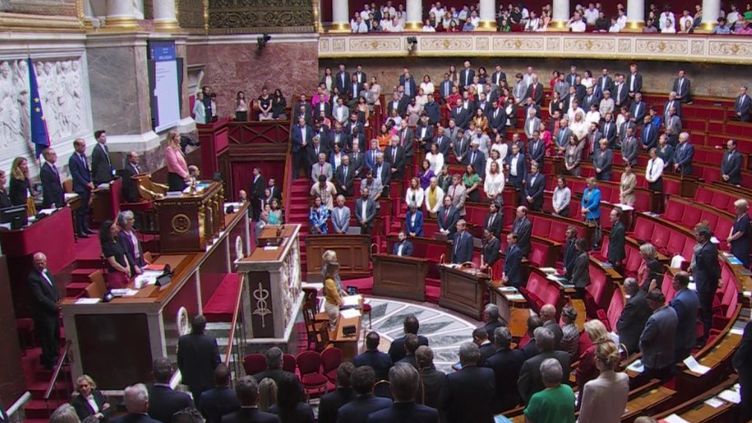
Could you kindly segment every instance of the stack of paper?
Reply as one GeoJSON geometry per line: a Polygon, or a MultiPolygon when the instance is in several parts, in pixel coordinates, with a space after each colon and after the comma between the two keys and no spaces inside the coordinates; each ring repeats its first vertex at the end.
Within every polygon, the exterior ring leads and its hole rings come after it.
{"type": "Polygon", "coordinates": [[[525,297],[521,294],[505,294],[505,297],[510,301],[524,301],[525,299],[525,297]]]}
{"type": "Polygon", "coordinates": [[[733,389],[729,389],[725,390],[717,396],[722,399],[731,403],[738,404],[741,402],[740,394],[736,384],[733,389]]]}
{"type": "Polygon", "coordinates": [[[342,306],[359,306],[361,301],[362,297],[361,295],[352,295],[350,296],[346,296],[342,297],[343,302],[342,306]]]}
{"type": "Polygon", "coordinates": [[[541,267],[543,268],[538,269],[546,274],[554,274],[554,276],[557,272],[555,268],[551,267],[541,267]]]}
{"type": "Polygon", "coordinates": [[[659,420],[659,423],[689,423],[684,419],[675,414],[672,414],[663,419],[659,420]]]}
{"type": "Polygon", "coordinates": [[[716,397],[714,397],[706,400],[704,403],[713,408],[718,408],[723,405],[724,405],[724,402],[716,397]]]}
{"type": "Polygon", "coordinates": [[[118,297],[127,296],[131,296],[135,295],[139,292],[138,291],[133,289],[124,288],[122,289],[112,289],[111,292],[113,296],[118,297]]]}
{"type": "Polygon", "coordinates": [[[644,367],[641,361],[642,360],[637,360],[630,364],[626,369],[634,372],[641,373],[644,371],[644,367]]]}
{"type": "Polygon", "coordinates": [[[691,372],[702,375],[708,372],[710,369],[709,367],[699,364],[694,357],[690,355],[685,360],[684,358],[683,362],[688,368],[691,372]]]}
{"type": "Polygon", "coordinates": [[[357,309],[351,308],[353,309],[348,309],[340,311],[340,315],[343,319],[347,319],[359,317],[361,314],[359,310],[357,309]]]}
{"type": "Polygon", "coordinates": [[[100,299],[98,298],[80,298],[76,300],[75,304],[95,304],[100,302],[100,299]]]}

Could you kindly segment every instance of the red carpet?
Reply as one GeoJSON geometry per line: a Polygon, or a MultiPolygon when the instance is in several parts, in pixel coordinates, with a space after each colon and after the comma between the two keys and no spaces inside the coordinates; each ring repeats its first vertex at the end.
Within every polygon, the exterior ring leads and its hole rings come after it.
{"type": "Polygon", "coordinates": [[[236,301],[241,286],[239,275],[235,273],[231,273],[224,276],[221,282],[206,304],[203,308],[203,312],[206,318],[210,322],[232,322],[236,301]]]}

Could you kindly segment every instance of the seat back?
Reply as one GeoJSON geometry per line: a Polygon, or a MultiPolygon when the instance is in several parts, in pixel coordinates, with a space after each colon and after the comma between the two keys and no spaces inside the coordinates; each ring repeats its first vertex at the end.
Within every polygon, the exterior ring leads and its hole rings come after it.
{"type": "Polygon", "coordinates": [[[90,283],[85,289],[88,298],[95,298],[102,299],[107,291],[104,275],[102,270],[97,270],[89,275],[90,283]]]}
{"type": "Polygon", "coordinates": [[[322,366],[325,373],[336,369],[342,362],[342,350],[335,347],[331,347],[327,348],[321,352],[321,356],[322,366]]]}
{"type": "Polygon", "coordinates": [[[264,355],[260,353],[252,353],[245,356],[243,360],[243,365],[246,375],[253,375],[261,372],[267,369],[266,359],[264,355]]]}
{"type": "Polygon", "coordinates": [[[283,370],[291,373],[295,373],[296,363],[295,356],[291,354],[285,353],[283,356],[283,370]]]}
{"type": "Polygon", "coordinates": [[[618,320],[623,310],[625,301],[624,294],[621,287],[619,287],[613,292],[607,313],[607,317],[612,330],[615,330],[618,320]]]}
{"type": "Polygon", "coordinates": [[[320,353],[313,351],[304,351],[297,355],[296,359],[296,363],[301,376],[314,373],[319,373],[321,368],[322,361],[320,353]]]}

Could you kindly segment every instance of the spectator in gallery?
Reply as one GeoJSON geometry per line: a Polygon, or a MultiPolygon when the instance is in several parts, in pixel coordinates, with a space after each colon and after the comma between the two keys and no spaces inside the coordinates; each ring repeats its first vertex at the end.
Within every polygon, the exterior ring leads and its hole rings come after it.
{"type": "Polygon", "coordinates": [[[259,113],[259,121],[271,120],[273,119],[272,114],[272,98],[270,94],[269,95],[268,90],[265,86],[262,90],[261,95],[257,99],[257,106],[259,113]]]}
{"type": "Polygon", "coordinates": [[[286,109],[287,105],[285,97],[282,93],[281,89],[277,88],[272,96],[272,118],[276,120],[287,120],[287,114],[286,109]]]}
{"type": "Polygon", "coordinates": [[[248,106],[244,91],[238,91],[236,95],[236,104],[235,111],[236,121],[248,121],[248,106]]]}
{"type": "Polygon", "coordinates": [[[406,215],[405,220],[405,224],[406,232],[412,237],[423,237],[423,228],[424,220],[422,211],[418,208],[421,206],[411,205],[406,215]]]}
{"type": "Polygon", "coordinates": [[[331,213],[332,226],[335,234],[347,234],[349,227],[349,222],[351,213],[349,208],[345,204],[345,197],[342,195],[338,195],[336,199],[336,204],[331,213]]]}
{"type": "Polygon", "coordinates": [[[630,164],[626,163],[620,179],[620,203],[632,207],[635,202],[635,192],[637,179],[630,164]]]}
{"type": "Polygon", "coordinates": [[[206,113],[205,104],[203,100],[205,95],[200,91],[196,93],[193,110],[192,109],[194,119],[197,124],[204,124],[208,123],[206,113]]]}
{"type": "Polygon", "coordinates": [[[311,207],[309,213],[310,232],[314,235],[327,234],[328,230],[327,224],[330,212],[328,208],[322,204],[321,196],[315,196],[311,207]]]}

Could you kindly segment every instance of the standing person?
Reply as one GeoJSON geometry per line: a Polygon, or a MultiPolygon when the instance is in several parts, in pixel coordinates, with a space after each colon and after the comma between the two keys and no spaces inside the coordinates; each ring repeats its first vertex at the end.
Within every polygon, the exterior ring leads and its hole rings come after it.
{"type": "MultiPolygon", "coordinates": [[[[154,378],[154,383],[151,387],[148,394],[148,412],[149,416],[163,423],[171,423],[173,414],[186,408],[193,408],[193,402],[188,394],[174,390],[170,385],[174,370],[173,366],[169,359],[165,357],[160,357],[153,361],[152,373],[154,378]]],[[[123,423],[129,422],[126,419],[123,423]]]]}
{"type": "Polygon", "coordinates": [[[662,292],[656,289],[648,293],[647,298],[648,304],[653,312],[647,321],[644,329],[640,337],[639,344],[644,370],[640,376],[641,379],[647,381],[654,378],[664,381],[670,377],[675,363],[675,339],[678,322],[677,314],[673,308],[665,304],[665,298],[662,292]]]}
{"type": "Polygon", "coordinates": [[[669,305],[675,310],[678,320],[681,324],[677,326],[676,343],[676,351],[675,360],[677,364],[682,361],[689,355],[696,344],[696,324],[699,306],[699,301],[696,293],[688,288],[690,280],[688,273],[682,271],[674,275],[672,286],[676,293],[669,305]]]}
{"type": "Polygon", "coordinates": [[[540,363],[539,369],[535,369],[540,375],[540,377],[545,389],[533,394],[530,398],[524,413],[528,422],[543,423],[575,423],[575,418],[574,414],[575,396],[570,386],[562,383],[562,377],[564,374],[562,365],[556,358],[547,358],[540,363]]]}
{"type": "Polygon", "coordinates": [[[71,399],[70,403],[74,408],[78,416],[82,421],[87,417],[92,416],[96,417],[98,421],[106,421],[113,414],[114,410],[107,401],[107,397],[97,390],[95,382],[90,376],[83,374],[76,379],[76,390],[78,395],[71,399]]]}
{"type": "MultiPolygon", "coordinates": [[[[25,205],[28,207],[33,204],[33,193],[29,174],[28,159],[21,157],[16,157],[13,161],[11,168],[11,178],[9,186],[9,194],[10,200],[13,206],[20,206],[25,205]],[[32,197],[32,201],[27,200],[32,197]]],[[[27,208],[27,212],[31,215],[33,215],[31,208],[27,208]]]]}
{"type": "Polygon", "coordinates": [[[733,367],[739,374],[741,406],[739,421],[741,422],[748,421],[752,416],[752,325],[752,321],[748,321],[744,329],[742,339],[739,347],[735,353],[732,360],[733,367]]]}
{"type": "Polygon", "coordinates": [[[334,391],[324,394],[320,399],[317,423],[336,423],[337,419],[338,411],[342,406],[350,402],[355,398],[355,393],[351,384],[351,376],[355,368],[352,362],[345,361],[338,366],[336,374],[336,388],[334,391]]]}
{"type": "Polygon", "coordinates": [[[472,342],[464,342],[459,349],[459,355],[461,370],[448,374],[446,378],[446,383],[442,392],[441,407],[448,423],[472,422],[479,423],[494,423],[494,416],[492,410],[495,397],[495,380],[493,370],[485,367],[480,367],[481,353],[478,345],[472,342]]]}
{"type": "Polygon", "coordinates": [[[330,330],[335,330],[339,314],[340,306],[344,303],[340,295],[340,290],[336,280],[339,278],[339,264],[335,262],[330,262],[326,268],[326,273],[324,276],[324,297],[325,299],[324,308],[329,319],[329,326],[330,330]]]}
{"type": "Polygon", "coordinates": [[[55,207],[57,208],[64,207],[66,203],[64,197],[63,190],[59,174],[56,165],[57,156],[55,150],[51,148],[46,148],[42,153],[44,157],[45,161],[40,170],[40,177],[42,185],[43,200],[42,204],[43,208],[55,207]]]}
{"type": "Polygon", "coordinates": [[[582,195],[581,204],[582,214],[585,218],[585,222],[590,226],[594,227],[592,246],[593,249],[597,249],[600,244],[601,237],[600,216],[600,210],[601,192],[597,185],[595,178],[589,177],[587,180],[587,186],[582,195]]]}
{"type": "Polygon", "coordinates": [[[571,277],[571,282],[574,286],[580,299],[584,298],[585,288],[590,284],[589,265],[589,259],[586,239],[580,238],[575,241],[576,254],[577,255],[572,266],[571,277]]]}
{"type": "Polygon", "coordinates": [[[239,410],[222,418],[222,423],[280,423],[278,416],[260,410],[259,397],[259,385],[253,377],[249,376],[245,376],[236,381],[235,392],[240,406],[239,410]]]}
{"type": "Polygon", "coordinates": [[[95,188],[91,178],[91,174],[85,152],[86,148],[85,141],[81,138],[74,140],[74,148],[75,152],[70,156],[68,164],[73,183],[73,190],[80,198],[80,206],[75,213],[76,233],[78,238],[86,238],[91,234],[95,234],[88,226],[88,216],[92,198],[91,193],[95,188]]]}
{"type": "MultiPolygon", "coordinates": [[[[196,94],[193,110],[192,111],[194,119],[197,124],[206,124],[207,122],[206,109],[204,105],[204,95],[201,91],[196,94]]],[[[238,116],[238,112],[236,112],[236,116],[238,116]]]]}
{"type": "Polygon", "coordinates": [[[620,181],[620,202],[631,207],[634,206],[635,201],[636,177],[632,170],[632,166],[627,163],[624,167],[624,171],[621,176],[620,181]]]}
{"type": "Polygon", "coordinates": [[[415,399],[420,385],[420,375],[414,366],[406,363],[399,363],[390,369],[389,374],[390,387],[394,401],[393,405],[375,412],[369,415],[365,423],[393,423],[397,422],[426,423],[437,423],[439,420],[438,410],[422,405],[416,403],[415,399]]]}
{"type": "Polygon", "coordinates": [[[188,386],[197,405],[201,397],[201,393],[212,388],[215,368],[221,363],[216,339],[209,335],[205,334],[207,319],[202,315],[197,315],[193,318],[191,333],[180,337],[178,343],[177,359],[179,368],[182,374],[182,383],[188,386]]]}
{"type": "Polygon", "coordinates": [[[605,342],[597,345],[595,360],[595,364],[600,374],[596,379],[590,380],[584,386],[578,423],[616,423],[620,422],[628,401],[629,387],[629,378],[626,373],[614,371],[620,362],[620,355],[617,346],[612,342],[605,342]]]}
{"type": "Polygon", "coordinates": [[[187,187],[187,182],[190,178],[187,164],[180,145],[180,133],[176,130],[170,130],[167,136],[167,144],[165,148],[165,161],[168,173],[167,183],[169,191],[182,191],[187,187]]]}
{"type": "Polygon", "coordinates": [[[316,196],[309,211],[310,235],[324,235],[328,233],[328,226],[327,224],[330,212],[328,208],[323,204],[320,196],[316,196]]]}
{"type": "Polygon", "coordinates": [[[266,182],[258,167],[254,167],[252,171],[253,175],[253,178],[250,191],[251,193],[251,197],[252,217],[253,221],[258,221],[261,210],[261,200],[264,196],[266,186],[266,182]]]}
{"type": "Polygon", "coordinates": [[[281,423],[314,423],[314,418],[313,411],[304,399],[304,393],[301,384],[296,375],[288,373],[281,376],[277,384],[278,388],[278,396],[277,404],[271,407],[269,411],[277,415],[281,423]]]}
{"type": "Polygon", "coordinates": [[[463,218],[457,221],[456,227],[457,231],[453,241],[454,245],[453,246],[452,263],[459,264],[471,261],[473,252],[473,237],[466,229],[467,223],[463,218]]]}
{"type": "Polygon", "coordinates": [[[95,186],[108,183],[113,180],[114,170],[111,160],[108,148],[106,144],[107,140],[106,131],[102,130],[98,130],[93,134],[97,142],[92,151],[92,159],[91,163],[92,179],[95,186]]]}
{"type": "Polygon", "coordinates": [[[372,226],[376,213],[376,206],[373,200],[370,199],[369,194],[369,189],[366,187],[361,187],[361,198],[356,200],[355,209],[355,216],[361,228],[361,232],[364,234],[370,234],[372,226]]]}
{"type": "Polygon", "coordinates": [[[230,369],[224,364],[220,363],[216,368],[214,372],[214,387],[203,392],[198,402],[200,404],[199,410],[206,420],[207,423],[221,423],[223,416],[234,412],[241,408],[234,390],[230,388],[231,374],[230,369]]]}
{"type": "Polygon", "coordinates": [[[377,397],[373,395],[373,390],[376,380],[376,376],[372,367],[363,365],[352,371],[351,380],[351,384],[356,396],[353,400],[339,408],[337,415],[337,421],[341,423],[363,423],[367,418],[369,414],[391,406],[392,401],[387,398],[377,397]]]}
{"type": "Polygon", "coordinates": [[[142,173],[139,164],[139,157],[138,153],[134,151],[130,151],[127,155],[126,159],[127,161],[122,171],[123,173],[122,190],[123,200],[127,202],[139,202],[141,199],[141,195],[139,191],[139,183],[136,177],[142,173]]]}
{"type": "Polygon", "coordinates": [[[624,291],[629,297],[616,324],[616,332],[619,336],[619,342],[626,347],[628,355],[638,351],[639,338],[652,311],[649,306],[646,299],[647,291],[640,288],[639,284],[635,278],[626,278],[624,282],[624,291]]]}
{"type": "Polygon", "coordinates": [[[609,236],[609,242],[607,254],[607,260],[617,271],[621,270],[624,258],[626,257],[625,248],[626,233],[623,223],[621,222],[622,212],[621,208],[616,207],[610,211],[609,217],[612,227],[609,236]]]}
{"type": "Polygon", "coordinates": [[[150,394],[145,385],[139,382],[138,384],[126,387],[124,391],[124,404],[128,414],[116,418],[111,421],[114,423],[123,423],[135,421],[142,423],[159,423],[159,421],[146,414],[149,408],[150,394]]]}
{"type": "Polygon", "coordinates": [[[518,245],[518,235],[515,233],[509,233],[507,236],[507,242],[508,246],[506,252],[502,280],[505,286],[513,286],[517,288],[521,287],[524,283],[522,272],[522,260],[523,256],[522,251],[518,245]]]}
{"type": "Polygon", "coordinates": [[[718,247],[710,239],[712,235],[710,230],[706,225],[701,225],[696,229],[695,236],[698,244],[694,247],[694,253],[693,258],[688,270],[693,275],[693,281],[696,285],[696,291],[699,298],[701,310],[701,317],[704,328],[704,333],[697,343],[704,344],[707,340],[712,325],[713,305],[713,300],[718,287],[720,275],[720,266],[718,262],[718,247]]]}
{"type": "Polygon", "coordinates": [[[120,229],[118,225],[111,220],[105,220],[100,229],[99,238],[102,255],[106,259],[107,271],[105,276],[106,284],[109,289],[125,288],[134,274],[130,271],[133,266],[123,244],[121,243],[119,235],[120,229]]]}
{"type": "Polygon", "coordinates": [[[338,195],[336,199],[336,204],[331,213],[331,219],[334,233],[339,234],[346,234],[348,231],[351,212],[349,208],[345,204],[345,197],[342,195],[338,195]]]}
{"type": "Polygon", "coordinates": [[[739,199],[734,202],[735,213],[736,217],[733,225],[730,231],[727,241],[730,245],[731,253],[739,259],[745,268],[749,268],[750,251],[752,244],[752,224],[748,215],[749,205],[748,201],[744,199],[739,199]]]}
{"type": "Polygon", "coordinates": [[[51,370],[56,363],[59,351],[59,321],[58,316],[60,308],[59,303],[61,297],[52,275],[47,268],[47,257],[40,252],[33,255],[33,268],[28,277],[28,281],[33,300],[33,313],[36,335],[42,350],[40,363],[46,370],[51,370]]]}

